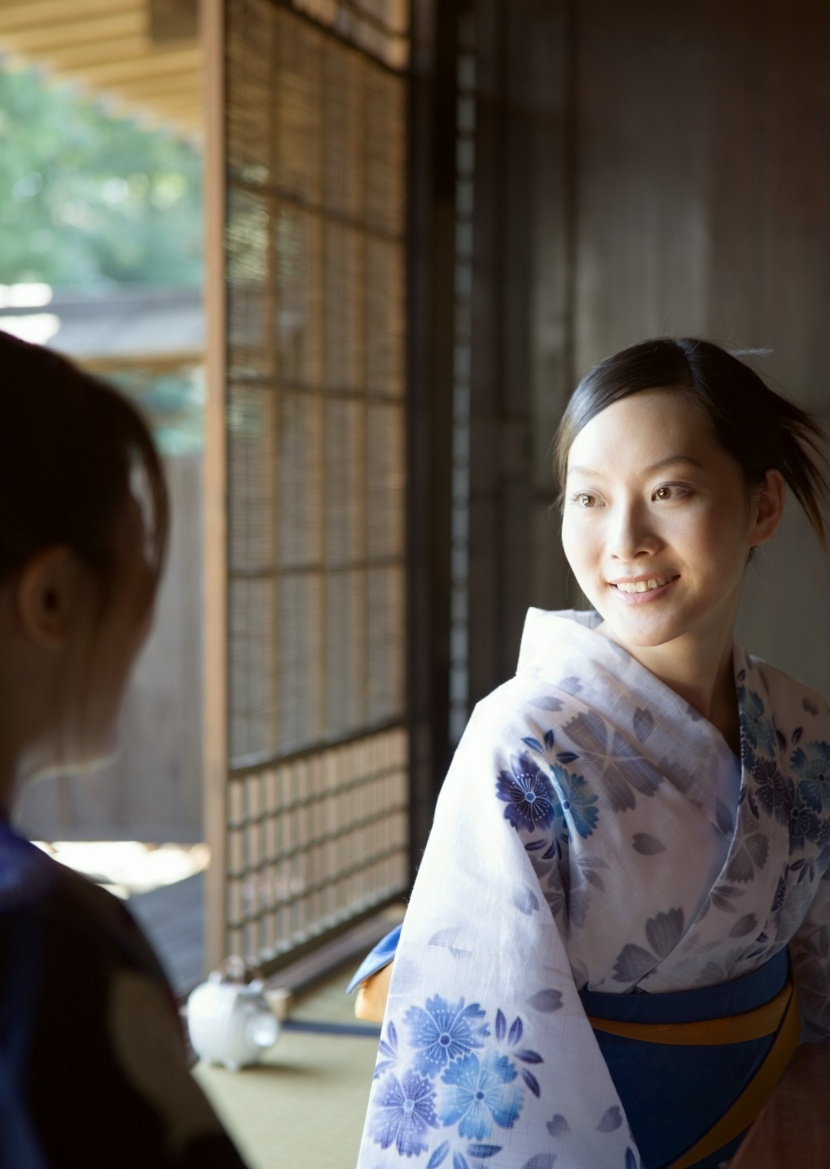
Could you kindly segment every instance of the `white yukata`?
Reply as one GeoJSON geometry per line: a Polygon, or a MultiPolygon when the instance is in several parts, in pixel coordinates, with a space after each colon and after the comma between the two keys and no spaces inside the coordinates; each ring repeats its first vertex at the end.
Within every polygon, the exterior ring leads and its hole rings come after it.
{"type": "Polygon", "coordinates": [[[444,785],[398,948],[359,1161],[359,1169],[486,1169],[638,1169],[640,1153],[577,992],[666,992],[723,983],[755,970],[790,943],[806,1040],[830,1039],[830,836],[830,708],[825,699],[736,647],[734,666],[741,721],[742,759],[738,761],[718,730],[627,653],[594,630],[601,620],[597,613],[529,611],[516,676],[476,706],[444,785]]]}

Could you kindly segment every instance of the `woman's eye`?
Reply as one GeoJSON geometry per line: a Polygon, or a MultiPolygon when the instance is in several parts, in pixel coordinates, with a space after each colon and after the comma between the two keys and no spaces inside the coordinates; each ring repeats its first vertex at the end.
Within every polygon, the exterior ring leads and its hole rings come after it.
{"type": "Polygon", "coordinates": [[[596,497],[590,493],[584,492],[580,492],[573,497],[575,502],[582,508],[590,508],[596,506],[596,497]]]}
{"type": "Polygon", "coordinates": [[[654,499],[660,501],[666,501],[680,498],[688,494],[688,490],[681,484],[664,484],[655,489],[653,496],[654,499]]]}

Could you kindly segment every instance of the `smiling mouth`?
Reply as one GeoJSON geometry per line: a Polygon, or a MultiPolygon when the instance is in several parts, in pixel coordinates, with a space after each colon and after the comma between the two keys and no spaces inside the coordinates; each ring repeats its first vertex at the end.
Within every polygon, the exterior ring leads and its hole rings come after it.
{"type": "Polygon", "coordinates": [[[658,577],[638,580],[638,581],[610,583],[615,588],[624,593],[644,593],[662,587],[679,579],[679,575],[667,577],[658,577]]]}

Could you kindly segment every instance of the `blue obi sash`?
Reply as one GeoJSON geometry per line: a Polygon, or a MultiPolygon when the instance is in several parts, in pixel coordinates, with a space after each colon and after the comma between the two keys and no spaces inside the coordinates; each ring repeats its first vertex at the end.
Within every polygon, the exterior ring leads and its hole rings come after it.
{"type": "Polygon", "coordinates": [[[798,1043],[798,1021],[786,948],[759,969],[739,979],[716,986],[661,994],[611,994],[583,991],[580,996],[623,1106],[646,1169],[714,1169],[731,1157],[774,1086],[798,1043]]]}

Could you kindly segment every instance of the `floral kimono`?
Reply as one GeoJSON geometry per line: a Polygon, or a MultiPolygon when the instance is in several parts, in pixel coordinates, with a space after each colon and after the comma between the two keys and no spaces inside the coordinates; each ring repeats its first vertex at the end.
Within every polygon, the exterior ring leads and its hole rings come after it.
{"type": "Polygon", "coordinates": [[[397,952],[359,1163],[361,1169],[406,1165],[431,1169],[638,1169],[642,1159],[626,1111],[582,1001],[598,992],[608,999],[747,983],[790,946],[805,1040],[830,1039],[830,793],[830,709],[826,701],[736,646],[734,664],[741,728],[740,762],[717,730],[624,650],[596,632],[597,613],[529,611],[517,675],[476,707],[445,782],[397,952]]]}

